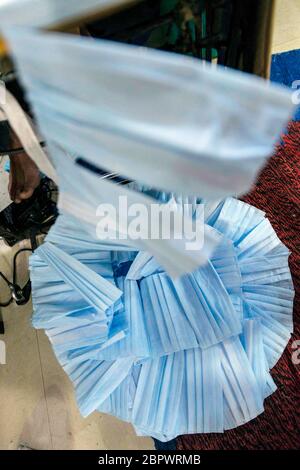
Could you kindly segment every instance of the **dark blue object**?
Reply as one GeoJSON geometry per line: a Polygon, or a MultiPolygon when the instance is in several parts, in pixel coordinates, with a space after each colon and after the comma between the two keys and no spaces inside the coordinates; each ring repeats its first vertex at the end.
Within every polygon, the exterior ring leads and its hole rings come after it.
{"type": "Polygon", "coordinates": [[[156,439],[152,439],[154,440],[155,448],[156,450],[167,451],[176,450],[176,439],[166,442],[162,442],[156,439]]]}
{"type": "Polygon", "coordinates": [[[299,106],[294,117],[295,122],[300,120],[300,49],[290,51],[273,55],[271,65],[271,81],[283,84],[295,90],[295,98],[298,99],[299,106]]]}

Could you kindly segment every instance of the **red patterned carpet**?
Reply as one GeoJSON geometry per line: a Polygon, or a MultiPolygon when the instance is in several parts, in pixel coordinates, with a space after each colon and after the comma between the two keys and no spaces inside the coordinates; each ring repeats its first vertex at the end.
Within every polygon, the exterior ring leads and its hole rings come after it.
{"type": "Polygon", "coordinates": [[[261,173],[253,190],[242,199],[265,211],[279,237],[291,251],[290,266],[293,277],[296,296],[294,306],[294,335],[280,360],[272,371],[272,375],[279,389],[265,401],[265,412],[253,421],[236,429],[219,434],[183,436],[177,439],[177,448],[187,450],[237,450],[241,449],[250,450],[300,449],[300,366],[292,363],[292,344],[296,339],[300,340],[300,122],[294,122],[289,125],[288,133],[283,138],[283,142],[261,173]]]}

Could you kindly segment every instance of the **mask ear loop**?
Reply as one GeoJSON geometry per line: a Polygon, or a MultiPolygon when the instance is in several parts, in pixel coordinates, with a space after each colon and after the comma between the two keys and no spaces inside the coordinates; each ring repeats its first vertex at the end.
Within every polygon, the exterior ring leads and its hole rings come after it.
{"type": "Polygon", "coordinates": [[[56,171],[42,147],[37,137],[27,116],[13,95],[7,90],[5,90],[5,100],[1,103],[1,107],[7,118],[13,130],[19,139],[25,151],[43,173],[45,174],[57,184],[58,184],[58,177],[56,171]]]}
{"type": "Polygon", "coordinates": [[[125,185],[131,183],[132,181],[128,179],[123,177],[119,174],[114,172],[110,172],[110,173],[94,164],[80,157],[75,160],[76,164],[84,168],[97,175],[99,175],[101,180],[104,179],[108,180],[118,185],[125,185]]]}

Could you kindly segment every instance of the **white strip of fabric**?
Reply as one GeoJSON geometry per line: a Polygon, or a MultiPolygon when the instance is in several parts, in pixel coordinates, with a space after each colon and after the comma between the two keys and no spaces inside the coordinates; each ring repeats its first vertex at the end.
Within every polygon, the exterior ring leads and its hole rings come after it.
{"type": "Polygon", "coordinates": [[[13,95],[7,90],[5,92],[5,101],[0,104],[0,108],[8,120],[12,128],[18,137],[25,151],[35,163],[41,171],[56,183],[58,183],[58,178],[55,169],[41,146],[37,137],[25,113],[13,95]]]}

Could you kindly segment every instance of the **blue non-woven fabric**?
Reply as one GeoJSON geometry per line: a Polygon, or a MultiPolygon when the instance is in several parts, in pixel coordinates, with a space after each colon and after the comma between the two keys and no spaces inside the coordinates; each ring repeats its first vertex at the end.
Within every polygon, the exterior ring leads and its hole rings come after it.
{"type": "MultiPolygon", "coordinates": [[[[282,129],[293,112],[294,106],[288,89],[247,74],[202,62],[194,58],[100,39],[91,41],[87,38],[40,31],[34,28],[7,26],[4,31],[43,137],[47,142],[47,149],[52,160],[47,159],[28,123],[11,97],[3,107],[27,152],[60,184],[59,209],[76,216],[94,236],[98,205],[109,202],[118,212],[110,234],[123,236],[127,229],[127,212],[120,209],[118,205],[121,196],[126,196],[129,204],[143,204],[148,211],[154,199],[146,193],[140,194],[128,187],[119,188],[108,179],[98,177],[98,173],[87,169],[93,166],[159,190],[194,197],[218,198],[245,192],[272,151],[282,129]],[[72,155],[80,156],[82,165],[72,155]]],[[[172,277],[190,273],[206,263],[220,239],[216,230],[207,230],[205,248],[192,253],[185,249],[185,243],[177,237],[143,237],[134,241],[128,236],[124,243],[129,251],[137,249],[151,253],[172,277]]],[[[187,219],[175,213],[173,218],[187,219]]]]}
{"type": "MultiPolygon", "coordinates": [[[[223,197],[233,193],[241,193],[249,188],[257,172],[271,153],[281,131],[293,111],[289,90],[277,85],[270,86],[269,82],[240,72],[211,65],[190,57],[130,45],[46,32],[24,27],[8,27],[4,32],[10,45],[44,138],[84,157],[92,164],[99,165],[100,160],[103,167],[128,178],[162,190],[201,195],[207,197],[223,197]],[[59,68],[60,74],[52,73],[59,68]],[[37,50],[34,55],[28,51],[37,50]]],[[[55,165],[59,164],[53,151],[51,155],[55,165]]]]}
{"type": "Polygon", "coordinates": [[[152,436],[161,441],[167,441],[181,434],[206,432],[222,432],[245,423],[263,412],[263,402],[276,388],[269,371],[279,359],[292,331],[293,286],[288,265],[289,252],[279,240],[263,212],[233,198],[227,198],[207,213],[206,223],[223,238],[207,265],[175,281],[170,278],[159,264],[148,254],[140,252],[104,249],[101,240],[91,240],[82,227],[79,234],[65,229],[74,223],[71,215],[63,214],[51,230],[44,244],[37,249],[30,261],[33,290],[34,313],[33,322],[36,327],[45,329],[58,359],[73,382],[80,410],[84,416],[96,410],[112,414],[133,424],[138,434],[152,436]],[[97,288],[99,297],[93,298],[93,288],[97,288]],[[89,293],[89,281],[92,277],[92,287],[89,293]]]}
{"type": "MultiPolygon", "coordinates": [[[[263,400],[276,389],[269,372],[280,356],[292,331],[293,288],[288,265],[288,253],[261,211],[232,198],[205,204],[205,243],[203,249],[192,253],[184,248],[184,240],[144,239],[137,241],[104,240],[95,235],[97,207],[104,202],[117,207],[120,196],[126,195],[130,204],[141,203],[148,209],[153,201],[177,204],[179,217],[186,200],[193,203],[185,218],[196,217],[200,197],[214,199],[245,191],[269,155],[293,109],[290,92],[254,77],[202,63],[191,58],[102,41],[95,41],[25,28],[7,28],[7,37],[60,181],[60,202],[61,215],[42,246],[37,249],[30,261],[33,290],[34,326],[45,329],[58,359],[74,384],[79,407],[84,417],[95,410],[110,413],[132,423],[139,434],[150,435],[164,442],[180,434],[203,432],[222,432],[251,420],[263,411],[263,400]],[[81,155],[86,163],[141,183],[140,188],[118,186],[79,166],[74,154],[81,155]]],[[[119,209],[114,233],[124,235],[124,212],[119,209]]]]}

